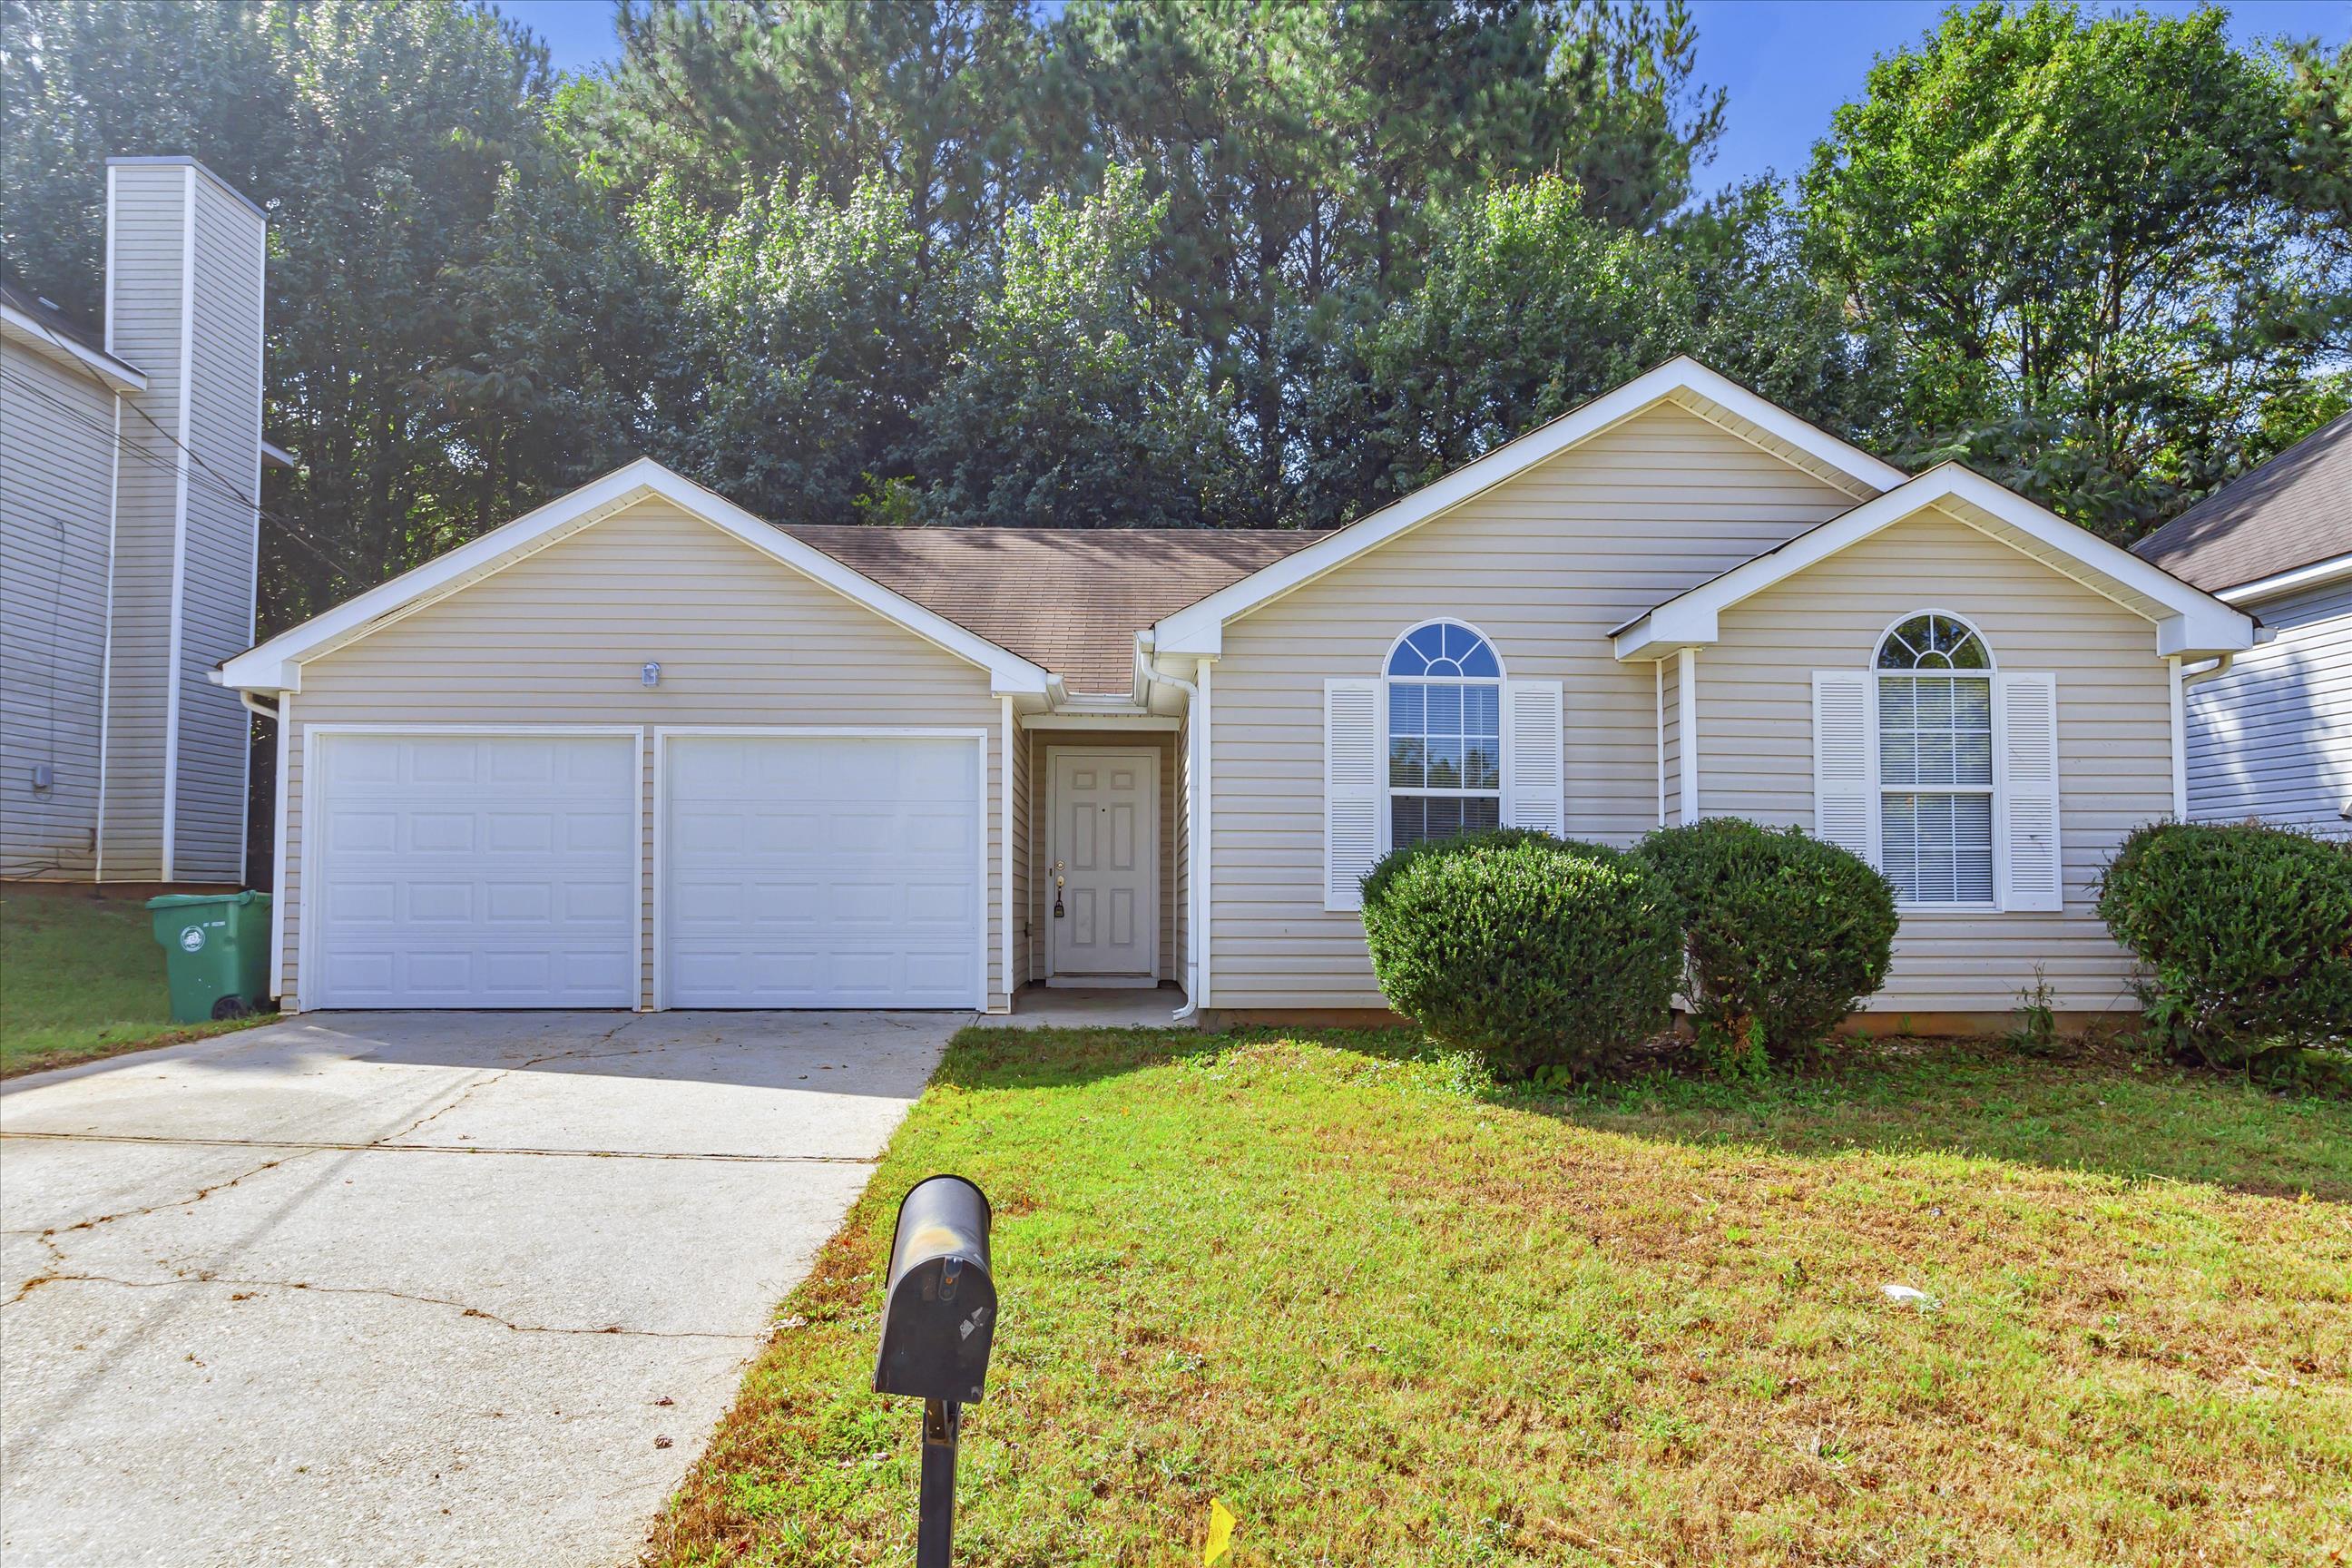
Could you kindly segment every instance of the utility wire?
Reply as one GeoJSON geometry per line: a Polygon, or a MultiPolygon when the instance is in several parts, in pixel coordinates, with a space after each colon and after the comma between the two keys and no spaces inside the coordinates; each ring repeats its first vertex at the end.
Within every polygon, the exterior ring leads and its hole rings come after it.
{"type": "MultiPolygon", "coordinates": [[[[325,564],[355,583],[369,584],[373,574],[352,564],[282,514],[266,507],[222,477],[142,408],[131,403],[133,411],[177,449],[187,453],[215,497],[251,510],[280,530],[325,564]]],[[[149,447],[133,441],[64,400],[28,382],[24,391],[48,405],[65,417],[114,445],[117,450],[176,475],[176,465],[149,447]]],[[[106,384],[92,374],[89,378],[103,389],[106,384]]]]}

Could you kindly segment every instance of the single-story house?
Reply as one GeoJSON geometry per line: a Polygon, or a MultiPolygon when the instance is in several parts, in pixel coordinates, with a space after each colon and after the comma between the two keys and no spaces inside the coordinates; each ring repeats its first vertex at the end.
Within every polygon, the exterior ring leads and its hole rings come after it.
{"type": "Polygon", "coordinates": [[[1919,1026],[2004,1013],[2039,973],[2067,1012],[2129,1006],[2128,965],[2091,908],[2098,868],[2128,828],[2186,809],[2180,664],[2242,652],[2255,636],[2250,616],[1957,465],[1907,476],[1689,359],[1675,359],[1342,530],[1313,535],[777,528],[649,461],[637,461],[225,663],[220,679],[278,713],[278,988],[289,1006],[1011,1007],[1027,985],[1177,983],[1199,1015],[1291,1016],[1380,1009],[1359,918],[1359,879],[1390,846],[1484,824],[1519,823],[1623,846],[1657,825],[1727,812],[1808,828],[1868,857],[1900,889],[1905,921],[1879,1013],[1919,1026]]]}
{"type": "Polygon", "coordinates": [[[2136,553],[2259,618],[2264,640],[2250,650],[2186,672],[2189,817],[2223,822],[2252,817],[2334,837],[2352,837],[2352,415],[2346,414],[2188,510],[2134,546],[2136,553]]]}

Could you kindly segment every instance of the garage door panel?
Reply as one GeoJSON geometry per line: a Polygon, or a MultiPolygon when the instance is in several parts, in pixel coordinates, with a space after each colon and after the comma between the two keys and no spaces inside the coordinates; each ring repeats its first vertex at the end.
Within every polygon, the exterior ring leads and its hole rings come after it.
{"type": "Polygon", "coordinates": [[[674,1006],[972,1006],[977,1001],[982,889],[978,747],[969,740],[894,737],[669,737],[664,768],[663,927],[665,1001],[674,1006]]]}
{"type": "Polygon", "coordinates": [[[326,825],[316,874],[318,925],[310,942],[315,984],[305,984],[308,1006],[625,1007],[636,1002],[639,876],[634,742],[627,737],[321,735],[318,806],[326,825]]]}

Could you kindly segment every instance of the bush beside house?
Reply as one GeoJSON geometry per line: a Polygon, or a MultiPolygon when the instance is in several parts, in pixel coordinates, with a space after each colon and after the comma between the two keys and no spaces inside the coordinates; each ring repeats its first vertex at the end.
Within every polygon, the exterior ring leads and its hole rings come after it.
{"type": "Polygon", "coordinates": [[[1815,1043],[1885,984],[1897,924],[1893,889],[1880,874],[1853,854],[1792,827],[1774,830],[1732,816],[1657,830],[1645,838],[1635,854],[1672,889],[1684,912],[1684,994],[1702,1041],[1717,1047],[1785,1055],[1815,1043]]]}
{"type": "Polygon", "coordinates": [[[1390,1003],[1442,1043],[1479,1052],[1499,1078],[1527,1079],[1552,1069],[1580,1077],[1664,1025],[1681,963],[1680,910],[1669,888],[1643,862],[1620,851],[1523,830],[1505,829],[1409,846],[1391,853],[1370,872],[1363,884],[1362,920],[1375,973],[1390,1003]]]}
{"type": "Polygon", "coordinates": [[[2163,823],[2139,827],[2126,839],[2104,875],[2097,907],[2116,940],[2149,969],[2147,1018],[2151,1030],[2172,1050],[2216,1065],[2239,1065],[2300,1047],[2352,1046],[2352,846],[2325,841],[2294,830],[2261,826],[2163,823]]]}

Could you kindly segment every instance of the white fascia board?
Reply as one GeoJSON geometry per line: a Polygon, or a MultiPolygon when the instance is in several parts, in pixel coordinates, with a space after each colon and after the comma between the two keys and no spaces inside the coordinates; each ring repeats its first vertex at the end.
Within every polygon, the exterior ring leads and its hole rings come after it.
{"type": "Polygon", "coordinates": [[[0,303],[0,335],[78,368],[98,378],[109,390],[117,393],[145,391],[149,383],[144,374],[112,356],[60,335],[32,316],[10,305],[0,303]]]}
{"type": "Polygon", "coordinates": [[[1055,681],[1048,672],[865,576],[649,458],[640,458],[224,662],[220,679],[223,685],[252,691],[299,690],[300,662],[355,641],[389,618],[453,594],[534,551],[639,500],[659,498],[990,674],[994,695],[1051,695],[1055,681]]]}
{"type": "Polygon", "coordinates": [[[2077,527],[1990,479],[1953,464],[1944,464],[1899,487],[1836,516],[1779,547],[1683,594],[1612,630],[1614,655],[1621,662],[1659,658],[1675,648],[1716,641],[1720,612],[1945,500],[1968,503],[2034,540],[2082,570],[2095,590],[2103,583],[2162,605],[2166,613],[2155,616],[2158,654],[2217,654],[2252,646],[2252,619],[2122,549],[2077,527]]]}
{"type": "Polygon", "coordinates": [[[1751,423],[1766,434],[1871,488],[1885,492],[1909,482],[1905,472],[1828,434],[1687,356],[1679,356],[1316,542],[1161,620],[1155,629],[1155,647],[1169,655],[1220,656],[1223,624],[1292,590],[1444,513],[1543,461],[1683,392],[1696,395],[1751,423]]]}
{"type": "Polygon", "coordinates": [[[2232,605],[2253,603],[2352,577],[2352,553],[2346,553],[2216,591],[2214,597],[2232,605]]]}

